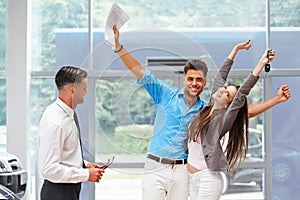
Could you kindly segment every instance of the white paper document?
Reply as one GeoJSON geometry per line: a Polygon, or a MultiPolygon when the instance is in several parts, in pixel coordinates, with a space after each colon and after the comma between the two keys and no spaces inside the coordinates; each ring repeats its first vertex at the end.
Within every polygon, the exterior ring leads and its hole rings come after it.
{"type": "Polygon", "coordinates": [[[107,44],[111,45],[113,50],[115,49],[115,43],[114,39],[113,26],[116,25],[117,29],[120,30],[120,29],[130,18],[127,13],[124,12],[118,5],[119,4],[114,3],[111,8],[108,15],[106,22],[105,29],[105,40],[107,44]]]}

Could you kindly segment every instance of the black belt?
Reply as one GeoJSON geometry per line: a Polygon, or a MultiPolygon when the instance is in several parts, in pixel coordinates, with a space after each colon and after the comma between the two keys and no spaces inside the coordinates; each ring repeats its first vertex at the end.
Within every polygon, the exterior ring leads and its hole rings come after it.
{"type": "Polygon", "coordinates": [[[169,164],[176,165],[185,164],[187,163],[187,159],[183,159],[175,160],[170,159],[157,156],[150,154],[148,154],[147,157],[148,158],[156,161],[157,162],[165,164],[169,164]]]}

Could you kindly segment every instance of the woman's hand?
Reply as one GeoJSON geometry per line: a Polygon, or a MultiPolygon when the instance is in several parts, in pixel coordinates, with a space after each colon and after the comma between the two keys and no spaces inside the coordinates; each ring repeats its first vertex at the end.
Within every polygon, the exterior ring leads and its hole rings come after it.
{"type": "Polygon", "coordinates": [[[234,60],[235,57],[238,51],[243,49],[245,50],[249,50],[251,46],[252,45],[251,40],[247,40],[247,41],[240,43],[234,46],[234,47],[230,53],[227,58],[233,60],[234,60]]]}
{"type": "Polygon", "coordinates": [[[274,50],[268,49],[267,49],[261,57],[255,69],[253,70],[252,74],[255,76],[259,76],[260,73],[267,63],[272,62],[274,60],[276,52],[274,50]]]}
{"type": "Polygon", "coordinates": [[[247,40],[247,41],[240,43],[235,46],[236,50],[243,50],[241,49],[249,50],[251,48],[252,44],[251,40],[247,40]]]}
{"type": "Polygon", "coordinates": [[[259,62],[259,64],[263,65],[263,66],[268,63],[273,61],[275,57],[275,53],[277,53],[273,50],[269,49],[267,49],[262,56],[259,62]]]}
{"type": "Polygon", "coordinates": [[[291,93],[290,93],[288,85],[282,85],[278,90],[277,94],[275,98],[277,99],[278,103],[281,103],[286,101],[291,97],[291,93]]]}

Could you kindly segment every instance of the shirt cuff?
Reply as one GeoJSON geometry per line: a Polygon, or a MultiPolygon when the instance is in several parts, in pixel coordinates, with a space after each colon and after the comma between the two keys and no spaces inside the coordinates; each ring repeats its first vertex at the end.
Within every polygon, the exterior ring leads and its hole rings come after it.
{"type": "Polygon", "coordinates": [[[82,178],[81,182],[88,181],[89,177],[89,170],[87,168],[83,168],[85,169],[82,169],[81,175],[82,173],[82,178]]]}
{"type": "Polygon", "coordinates": [[[151,76],[152,72],[150,70],[146,69],[145,68],[145,72],[143,76],[140,80],[137,80],[137,83],[141,85],[143,85],[149,83],[149,80],[151,80],[151,76]]]}

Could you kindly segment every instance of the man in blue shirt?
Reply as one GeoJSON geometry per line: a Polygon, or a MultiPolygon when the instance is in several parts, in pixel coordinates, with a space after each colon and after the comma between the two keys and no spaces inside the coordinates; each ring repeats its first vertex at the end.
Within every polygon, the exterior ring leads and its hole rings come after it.
{"type": "MultiPolygon", "coordinates": [[[[188,200],[189,179],[188,172],[185,165],[187,161],[187,155],[184,150],[183,143],[190,120],[207,104],[201,100],[199,95],[203,90],[206,84],[207,66],[202,60],[191,60],[187,62],[184,68],[184,88],[179,89],[158,79],[149,71],[143,68],[141,64],[119,43],[119,32],[114,25],[115,43],[115,53],[117,53],[125,65],[137,78],[139,84],[142,84],[153,100],[156,106],[156,115],[153,134],[151,138],[150,145],[147,156],[142,183],[143,193],[142,191],[143,200],[188,200]]],[[[286,101],[289,97],[284,95],[283,90],[279,90],[276,96],[266,101],[248,107],[249,117],[253,117],[261,113],[279,103],[286,101]]]]}
{"type": "Polygon", "coordinates": [[[185,81],[190,86],[180,90],[175,87],[167,84],[157,79],[150,71],[146,70],[142,78],[137,81],[139,84],[143,85],[146,90],[152,98],[156,106],[156,114],[153,135],[151,139],[149,151],[154,157],[154,155],[165,158],[172,158],[176,160],[185,159],[187,156],[182,147],[182,142],[185,137],[187,128],[190,121],[206,104],[198,97],[205,85],[205,79],[207,71],[207,67],[202,61],[196,60],[191,60],[185,68],[187,71],[186,77],[190,79],[185,81]],[[191,66],[194,66],[198,69],[196,70],[191,66]]]}

